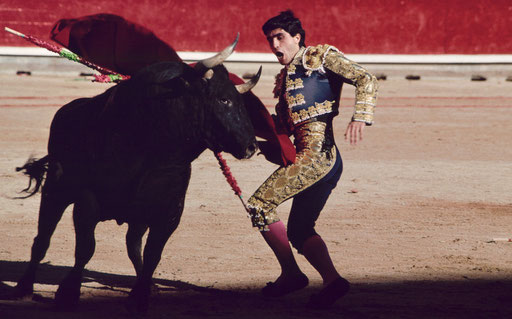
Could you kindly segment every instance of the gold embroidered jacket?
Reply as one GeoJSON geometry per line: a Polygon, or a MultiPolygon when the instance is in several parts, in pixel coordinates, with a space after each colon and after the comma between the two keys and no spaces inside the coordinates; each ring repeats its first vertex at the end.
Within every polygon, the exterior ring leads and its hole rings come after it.
{"type": "Polygon", "coordinates": [[[325,114],[330,113],[334,116],[338,114],[341,87],[344,82],[356,86],[355,106],[352,120],[361,121],[370,126],[373,122],[374,109],[376,105],[377,81],[375,77],[358,64],[348,59],[335,47],[328,45],[319,45],[315,47],[301,48],[291,63],[282,70],[276,79],[276,86],[273,94],[280,99],[275,111],[285,126],[292,132],[296,125],[309,119],[325,114]]]}

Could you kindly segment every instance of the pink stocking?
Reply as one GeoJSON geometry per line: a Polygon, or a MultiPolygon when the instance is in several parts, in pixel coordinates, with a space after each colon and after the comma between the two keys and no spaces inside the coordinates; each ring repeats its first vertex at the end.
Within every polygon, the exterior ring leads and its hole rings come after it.
{"type": "Polygon", "coordinates": [[[284,277],[297,275],[302,273],[297,264],[288,240],[286,229],[282,221],[280,221],[269,225],[269,230],[261,233],[269,246],[270,246],[277,258],[280,264],[282,271],[282,276],[284,277]]]}
{"type": "Polygon", "coordinates": [[[341,276],[339,274],[335,268],[331,259],[326,245],[322,238],[318,234],[310,237],[304,242],[303,247],[303,253],[306,258],[313,267],[319,272],[323,280],[325,286],[341,276]]]}

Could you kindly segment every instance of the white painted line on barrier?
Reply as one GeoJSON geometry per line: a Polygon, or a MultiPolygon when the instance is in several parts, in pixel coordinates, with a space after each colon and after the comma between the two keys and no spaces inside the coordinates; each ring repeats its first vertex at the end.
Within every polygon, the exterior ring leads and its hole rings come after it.
{"type": "MultiPolygon", "coordinates": [[[[348,58],[361,63],[388,64],[508,64],[512,63],[512,54],[478,54],[474,55],[456,54],[345,54],[348,58]]],[[[58,56],[57,54],[42,48],[34,47],[0,47],[0,56],[58,56]]],[[[253,62],[258,63],[273,62],[277,63],[277,59],[272,53],[241,53],[235,52],[225,60],[231,62],[253,62]]],[[[216,54],[216,52],[195,52],[181,51],[177,53],[181,58],[187,61],[195,61],[210,57],[216,54]]]]}
{"type": "Polygon", "coordinates": [[[46,49],[37,47],[0,47],[0,57],[1,55],[8,56],[36,56],[34,57],[43,56],[54,56],[58,57],[59,55],[46,49]]]}

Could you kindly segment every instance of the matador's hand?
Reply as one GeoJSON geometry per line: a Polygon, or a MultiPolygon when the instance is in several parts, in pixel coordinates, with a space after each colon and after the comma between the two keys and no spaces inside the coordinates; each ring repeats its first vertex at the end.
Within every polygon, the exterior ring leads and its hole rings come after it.
{"type": "Polygon", "coordinates": [[[362,140],[363,138],[363,132],[366,125],[366,123],[365,122],[355,121],[351,121],[348,125],[346,131],[344,135],[345,136],[345,140],[349,140],[351,145],[356,145],[358,141],[362,140]]]}

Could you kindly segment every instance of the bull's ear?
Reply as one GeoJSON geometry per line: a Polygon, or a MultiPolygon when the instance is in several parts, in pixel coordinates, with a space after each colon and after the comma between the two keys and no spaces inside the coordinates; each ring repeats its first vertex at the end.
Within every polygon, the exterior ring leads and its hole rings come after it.
{"type": "Polygon", "coordinates": [[[213,78],[214,73],[213,69],[208,69],[204,74],[202,78],[204,79],[202,80],[209,80],[213,78]]]}

